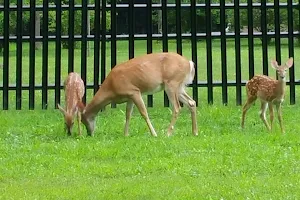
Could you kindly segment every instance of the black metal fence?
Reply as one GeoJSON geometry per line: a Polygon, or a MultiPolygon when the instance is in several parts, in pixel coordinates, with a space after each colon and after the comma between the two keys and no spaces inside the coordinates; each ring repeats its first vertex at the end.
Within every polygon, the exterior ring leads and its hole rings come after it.
{"type": "MultiPolygon", "coordinates": [[[[55,105],[61,101],[61,91],[63,87],[61,77],[62,67],[62,43],[66,43],[68,47],[68,72],[74,71],[74,50],[76,41],[81,41],[81,75],[88,89],[96,92],[107,75],[106,56],[110,53],[111,57],[110,67],[117,65],[117,40],[128,40],[128,58],[133,58],[135,50],[134,41],[144,39],[147,43],[147,53],[151,53],[153,49],[153,40],[162,40],[162,51],[167,52],[170,38],[176,40],[176,50],[181,55],[183,51],[183,40],[190,40],[192,60],[199,66],[197,40],[205,40],[206,48],[206,63],[207,77],[205,81],[198,81],[198,69],[196,73],[194,82],[190,85],[193,89],[193,97],[198,105],[198,87],[207,87],[207,102],[212,103],[214,99],[213,87],[222,87],[222,101],[225,105],[228,101],[228,87],[236,87],[236,102],[239,106],[242,102],[242,88],[246,80],[242,80],[241,72],[241,39],[246,38],[248,43],[249,79],[254,75],[254,38],[260,38],[262,42],[263,73],[268,75],[268,42],[271,38],[275,38],[276,58],[281,63],[281,38],[288,38],[288,55],[294,58],[295,41],[299,36],[299,19],[296,25],[294,13],[298,13],[299,18],[300,4],[291,0],[282,3],[277,0],[271,3],[264,0],[257,3],[250,0],[246,3],[242,3],[238,0],[234,0],[230,4],[222,0],[218,3],[212,3],[208,0],[198,1],[194,0],[184,3],[180,0],[174,0],[172,4],[163,0],[159,3],[148,2],[141,4],[136,4],[133,0],[120,4],[115,0],[108,1],[104,0],[89,4],[85,1],[76,6],[74,0],[69,0],[65,6],[61,1],[55,0],[53,4],[45,0],[39,6],[35,0],[30,0],[30,5],[24,5],[18,0],[16,5],[11,4],[9,0],[4,0],[0,8],[0,14],[3,14],[3,32],[0,37],[0,43],[3,48],[3,74],[0,89],[2,93],[2,105],[4,110],[9,109],[9,101],[12,101],[11,94],[15,100],[17,110],[22,108],[23,91],[29,91],[29,109],[35,109],[35,91],[41,91],[42,108],[46,109],[49,102],[53,100],[55,105]],[[212,43],[213,39],[220,39],[221,63],[222,74],[219,82],[213,79],[212,43]],[[227,54],[226,42],[229,38],[235,42],[235,81],[228,81],[227,76],[227,54]],[[128,11],[128,33],[122,34],[117,34],[117,14],[120,9],[128,11]],[[87,82],[87,63],[88,41],[93,41],[94,49],[93,69],[94,73],[93,82],[87,82]],[[36,42],[42,42],[42,80],[40,85],[35,82],[36,70],[36,42]],[[49,83],[49,42],[55,42],[55,74],[54,83],[49,83]],[[140,9],[146,12],[145,27],[146,33],[135,33],[135,23],[136,17],[134,11],[140,9]],[[190,32],[182,31],[182,11],[187,9],[190,13],[190,32]],[[161,11],[161,33],[153,31],[153,11],[161,11]],[[29,79],[28,84],[23,83],[23,56],[29,56],[29,79]],[[219,31],[212,31],[212,10],[219,10],[219,31]],[[260,31],[254,31],[254,8],[261,11],[261,19],[260,31]],[[234,26],[232,32],[227,32],[227,10],[232,10],[234,14],[234,26]],[[174,33],[169,31],[168,16],[168,10],[172,10],[176,13],[174,33]],[[199,23],[197,13],[200,9],[204,13],[205,25],[205,31],[198,32],[197,26],[199,23]],[[269,30],[267,24],[267,12],[270,8],[274,10],[274,30],[269,30]],[[75,12],[81,12],[81,33],[77,34],[74,30],[75,12]],[[247,13],[247,32],[241,32],[240,21],[241,13],[244,9],[247,13]],[[287,11],[287,19],[286,30],[282,31],[280,27],[280,11],[283,9],[287,11]],[[30,12],[29,21],[29,33],[25,36],[22,18],[26,12],[30,12]],[[62,12],[68,11],[68,33],[63,35],[62,12]],[[36,35],[36,17],[37,13],[42,13],[41,35],[36,35]],[[55,29],[51,33],[49,29],[49,15],[50,11],[55,11],[55,29]],[[94,28],[91,34],[88,30],[88,12],[93,12],[95,17],[93,22],[94,28]],[[16,13],[16,34],[11,34],[11,13],[16,13]],[[15,69],[15,83],[10,83],[9,79],[12,69],[15,69]],[[29,55],[24,55],[23,44],[29,42],[29,55]],[[11,63],[10,54],[16,54],[16,64],[11,63]],[[110,13],[110,30],[107,30],[107,13],[110,13]],[[107,53],[107,41],[110,41],[110,51],[107,53]],[[10,50],[10,44],[15,44],[16,48],[10,50]],[[50,96],[48,91],[54,91],[54,95],[50,96]],[[15,91],[14,95],[9,91],[15,91]]],[[[288,83],[290,90],[290,103],[295,104],[295,86],[300,84],[300,81],[295,81],[295,71],[293,66],[290,70],[290,79],[288,83]]],[[[148,95],[148,106],[153,106],[153,97],[148,95]]],[[[163,103],[168,106],[167,96],[163,103]]]]}

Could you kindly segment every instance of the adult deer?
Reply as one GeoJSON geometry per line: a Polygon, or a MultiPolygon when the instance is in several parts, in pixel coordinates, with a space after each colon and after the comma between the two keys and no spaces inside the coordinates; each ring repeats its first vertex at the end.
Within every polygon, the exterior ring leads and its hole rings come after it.
{"type": "Polygon", "coordinates": [[[274,117],[273,105],[277,106],[276,107],[278,118],[280,124],[281,132],[284,133],[284,129],[282,120],[282,116],[281,105],[284,100],[285,91],[286,83],[285,76],[286,78],[286,72],[288,68],[292,67],[293,63],[293,58],[289,58],[289,60],[283,65],[279,66],[276,60],[271,60],[271,65],[277,72],[278,76],[278,80],[276,80],[264,75],[257,75],[247,82],[246,86],[247,94],[247,101],[243,107],[242,120],[241,125],[244,129],[244,125],[245,117],[246,113],[250,107],[255,101],[258,97],[260,99],[261,103],[260,117],[268,130],[271,131],[274,117]],[[266,119],[266,111],[269,105],[270,117],[270,121],[271,127],[268,123],[266,119]]]}
{"type": "Polygon", "coordinates": [[[80,129],[81,121],[81,112],[83,111],[84,107],[83,103],[82,102],[82,97],[84,96],[85,88],[84,83],[79,74],[78,74],[74,72],[70,72],[68,76],[64,83],[65,97],[65,109],[60,106],[59,104],[57,105],[60,111],[63,113],[65,122],[65,127],[69,136],[71,133],[74,123],[74,119],[77,114],[78,125],[79,135],[81,135],[81,127],[80,129]]]}
{"type": "Polygon", "coordinates": [[[82,122],[86,127],[88,135],[93,135],[95,127],[95,118],[98,112],[110,103],[116,103],[118,104],[126,102],[126,119],[124,131],[124,135],[128,136],[129,123],[134,104],[136,105],[140,113],[146,122],[150,131],[153,136],[157,136],[156,132],[151,123],[141,94],[152,94],[164,90],[173,106],[172,118],[167,133],[169,137],[171,135],[181,107],[180,108],[179,100],[188,107],[191,113],[192,123],[192,132],[197,136],[196,105],[195,101],[185,92],[185,85],[192,82],[195,73],[194,64],[193,62],[176,53],[154,53],[152,54],[147,54],[130,60],[114,67],[108,75],[99,89],[89,104],[85,108],[82,114],[82,122]]]}

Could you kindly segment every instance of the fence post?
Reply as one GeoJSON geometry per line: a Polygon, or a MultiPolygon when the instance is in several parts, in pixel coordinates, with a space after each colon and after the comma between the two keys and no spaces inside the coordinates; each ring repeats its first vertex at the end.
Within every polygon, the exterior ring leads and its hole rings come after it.
{"type": "Polygon", "coordinates": [[[181,27],[182,29],[181,22],[181,0],[176,0],[176,37],[177,53],[181,55],[182,55],[182,36],[181,33],[182,35],[181,27]]]}
{"type": "Polygon", "coordinates": [[[241,60],[240,35],[240,19],[239,4],[239,0],[235,0],[234,3],[234,16],[235,22],[234,20],[235,34],[235,47],[236,73],[236,105],[241,105],[242,103],[242,97],[241,99],[242,94],[241,87],[241,60]]]}
{"type": "Polygon", "coordinates": [[[129,55],[129,59],[135,58],[134,57],[134,37],[135,21],[135,17],[134,2],[133,0],[129,0],[128,15],[128,20],[129,40],[128,39],[129,45],[128,43],[129,50],[128,48],[129,55]]]}
{"type": "Polygon", "coordinates": [[[261,23],[262,41],[262,46],[263,68],[263,73],[264,75],[268,75],[268,38],[267,33],[268,35],[267,24],[267,13],[266,0],[261,0],[261,23]]]}
{"type": "Polygon", "coordinates": [[[105,79],[106,75],[106,0],[102,0],[101,2],[102,2],[101,6],[102,8],[101,13],[102,11],[101,22],[101,82],[102,84],[105,79]]]}
{"type": "Polygon", "coordinates": [[[44,1],[43,4],[43,39],[42,43],[43,47],[43,54],[42,52],[43,57],[42,78],[42,109],[47,109],[48,103],[48,16],[49,18],[48,9],[48,1],[44,1]]]}
{"type": "Polygon", "coordinates": [[[35,10],[36,2],[36,0],[30,0],[30,50],[29,55],[30,53],[29,62],[29,109],[32,110],[34,109],[35,105],[35,46],[35,28],[36,30],[35,23],[36,8],[35,10]]]}
{"type": "Polygon", "coordinates": [[[8,110],[9,106],[9,83],[9,41],[9,0],[4,0],[4,41],[3,60],[3,108],[4,110],[8,110]]]}
{"type": "MultiPolygon", "coordinates": [[[[74,0],[69,0],[69,6],[68,27],[68,73],[73,72],[74,70],[74,49],[75,45],[74,36],[74,19],[75,21],[74,12],[74,6],[75,8],[74,0]]],[[[66,75],[62,76],[65,77],[66,75]]]]}
{"type": "Polygon", "coordinates": [[[192,54],[192,59],[195,64],[195,74],[193,82],[193,99],[195,100],[196,104],[197,107],[198,105],[198,85],[197,87],[198,81],[198,68],[197,49],[197,31],[196,26],[197,28],[196,16],[197,18],[196,11],[196,0],[192,0],[191,3],[191,36],[192,54]]]}
{"type": "Polygon", "coordinates": [[[60,99],[61,90],[60,92],[61,86],[61,29],[61,17],[62,13],[61,6],[61,0],[56,0],[56,30],[55,34],[56,38],[55,45],[55,108],[57,108],[57,105],[58,103],[59,105],[61,97],[60,99]]]}
{"type": "MultiPolygon", "coordinates": [[[[288,0],[288,35],[289,57],[294,57],[294,35],[293,30],[294,32],[293,23],[293,5],[292,7],[293,2],[292,0],[288,0]]],[[[295,63],[293,67],[289,69],[290,77],[290,104],[295,104],[295,63]]]]}
{"type": "Polygon", "coordinates": [[[225,5],[225,1],[221,1],[220,8],[220,14],[221,32],[221,60],[222,78],[222,103],[225,105],[227,105],[228,101],[228,97],[227,78],[227,62],[226,43],[226,37],[225,26],[226,20],[225,5]]]}
{"type": "Polygon", "coordinates": [[[248,0],[248,6],[247,11],[248,9],[248,16],[247,14],[248,20],[248,53],[249,71],[249,79],[251,79],[254,75],[254,45],[253,28],[253,0],[248,0]]]}
{"type": "MultiPolygon", "coordinates": [[[[116,38],[116,0],[111,0],[111,69],[116,65],[117,61],[116,38]]],[[[112,103],[111,106],[112,108],[116,108],[116,104],[114,103],[112,103]]]]}
{"type": "MultiPolygon", "coordinates": [[[[162,38],[163,48],[163,52],[168,52],[168,30],[167,13],[167,1],[163,0],[162,3],[162,8],[161,6],[162,14],[162,38]]],[[[169,107],[169,102],[168,95],[167,97],[165,90],[164,93],[164,107],[169,107]]]]}
{"type": "Polygon", "coordinates": [[[279,3],[280,5],[279,0],[274,0],[274,11],[275,19],[274,17],[275,31],[275,43],[276,55],[276,59],[278,63],[281,63],[281,47],[280,38],[281,40],[280,35],[280,18],[279,13],[280,15],[279,11],[280,12],[279,5],[279,3]]]}
{"type": "MultiPolygon", "coordinates": [[[[88,0],[83,0],[85,1],[82,1],[82,13],[81,32],[81,76],[84,83],[86,84],[87,80],[86,82],[87,75],[86,73],[87,67],[87,33],[88,27],[87,29],[88,23],[88,11],[87,7],[88,3],[88,0]]],[[[86,102],[86,86],[85,88],[85,94],[83,97],[83,102],[86,102]]]]}
{"type": "Polygon", "coordinates": [[[17,44],[17,51],[16,70],[16,108],[17,110],[21,110],[22,104],[22,47],[22,37],[23,33],[22,28],[22,5],[22,1],[20,0],[17,3],[17,44]]]}
{"type": "MultiPolygon", "coordinates": [[[[147,1],[147,54],[153,53],[152,52],[153,48],[152,41],[152,32],[153,34],[152,27],[152,1],[147,1]]],[[[148,95],[147,98],[147,106],[149,107],[153,107],[153,95],[148,95]]]]}
{"type": "MultiPolygon", "coordinates": [[[[99,85],[99,78],[100,56],[100,12],[102,0],[100,1],[95,1],[95,16],[94,25],[95,29],[94,38],[94,79],[93,90],[93,94],[94,94],[98,91],[99,85]]],[[[101,75],[102,77],[102,74],[101,75]]]]}
{"type": "Polygon", "coordinates": [[[212,20],[211,19],[211,9],[210,0],[206,0],[205,2],[206,8],[205,7],[206,23],[206,50],[207,68],[207,90],[208,100],[208,104],[213,104],[213,79],[212,60],[212,45],[211,30],[212,32],[211,24],[212,20]]]}

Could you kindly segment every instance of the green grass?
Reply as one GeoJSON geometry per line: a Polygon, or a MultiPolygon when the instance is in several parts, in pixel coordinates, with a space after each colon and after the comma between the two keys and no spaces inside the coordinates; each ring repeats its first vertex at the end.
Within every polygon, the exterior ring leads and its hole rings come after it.
{"type": "MultiPolygon", "coordinates": [[[[197,110],[199,137],[192,136],[190,115],[186,107],[182,109],[172,137],[166,137],[166,130],[171,118],[171,109],[163,107],[162,93],[154,95],[154,108],[148,108],[150,118],[158,134],[158,138],[153,138],[136,108],[130,124],[129,137],[124,137],[123,132],[125,117],[125,105],[120,105],[115,109],[108,108],[97,119],[95,137],[87,137],[85,129],[82,137],[74,136],[68,137],[64,131],[63,117],[59,111],[54,109],[53,91],[49,91],[49,103],[48,110],[41,110],[41,91],[36,92],[36,110],[28,111],[28,91],[23,92],[22,111],[15,111],[15,91],[9,92],[9,111],[0,110],[0,199],[199,199],[297,199],[300,195],[300,146],[298,132],[300,126],[296,117],[300,110],[299,105],[289,105],[289,88],[283,107],[283,116],[286,134],[281,134],[277,118],[275,118],[273,133],[268,133],[258,115],[259,102],[248,111],[244,130],[240,129],[241,107],[235,105],[235,87],[228,90],[229,106],[222,106],[221,88],[214,88],[214,105],[207,106],[207,88],[199,88],[199,106],[197,110]]],[[[206,55],[205,42],[198,41],[198,54],[199,80],[206,80],[206,55]]],[[[214,81],[221,80],[220,44],[216,39],[213,43],[213,61],[214,81]]],[[[227,49],[228,80],[234,80],[235,75],[234,42],[228,41],[227,49]]],[[[242,40],[242,66],[243,80],[248,79],[248,51],[247,42],[242,40]]],[[[262,73],[262,55],[260,42],[255,40],[255,72],[262,73]]],[[[15,70],[16,60],[14,43],[10,49],[10,84],[15,84],[15,70]]],[[[49,83],[54,83],[54,46],[50,43],[49,60],[49,83]]],[[[24,43],[23,68],[23,83],[28,84],[28,46],[24,43]]],[[[127,42],[118,42],[118,63],[128,59],[127,42]]],[[[36,54],[36,83],[41,84],[41,49],[36,54]]],[[[135,56],[146,53],[146,42],[137,40],[135,47],[135,56]]],[[[65,77],[67,70],[67,51],[62,49],[62,81],[65,77]]],[[[93,55],[88,60],[88,83],[93,81],[93,55]]],[[[75,50],[75,71],[80,72],[80,50],[75,50]]],[[[190,42],[183,42],[185,56],[191,59],[190,42]]],[[[286,43],[283,39],[282,52],[282,61],[288,57],[286,43]]],[[[269,47],[269,58],[275,57],[275,48],[272,43],[269,47]]],[[[153,42],[155,52],[161,51],[161,43],[153,42]]],[[[107,66],[110,67],[110,48],[107,46],[107,66]]],[[[170,51],[176,51],[176,44],[170,41],[169,46],[170,51]]],[[[300,77],[300,71],[295,67],[296,80],[300,77]]],[[[299,47],[295,47],[295,55],[300,53],[299,47]]],[[[88,102],[92,97],[92,92],[88,91],[88,102]]],[[[300,98],[297,87],[296,99],[300,98]]],[[[0,93],[0,103],[2,106],[2,93],[0,93]]],[[[275,76],[274,72],[270,69],[270,75],[275,76]]],[[[245,99],[245,92],[243,88],[243,102],[245,99]]],[[[0,78],[2,78],[2,69],[0,69],[0,78]]],[[[295,58],[296,67],[299,61],[295,58]]]]}
{"type": "Polygon", "coordinates": [[[248,112],[245,130],[240,130],[240,107],[232,106],[199,106],[198,115],[199,137],[194,137],[191,132],[191,120],[187,109],[183,108],[175,127],[174,135],[170,138],[166,137],[166,130],[171,116],[169,108],[149,108],[149,114],[152,122],[158,134],[158,138],[153,138],[148,131],[146,124],[135,108],[130,127],[130,137],[123,137],[123,128],[125,117],[121,106],[116,109],[109,108],[98,116],[95,137],[83,137],[73,136],[69,137],[64,134],[62,116],[58,111],[1,111],[0,116],[0,161],[0,199],[248,199],[297,199],[300,194],[300,161],[298,131],[300,127],[298,121],[294,116],[300,110],[298,106],[284,106],[283,111],[286,134],[282,136],[276,119],[273,133],[267,132],[257,113],[259,105],[257,104],[248,112]]]}

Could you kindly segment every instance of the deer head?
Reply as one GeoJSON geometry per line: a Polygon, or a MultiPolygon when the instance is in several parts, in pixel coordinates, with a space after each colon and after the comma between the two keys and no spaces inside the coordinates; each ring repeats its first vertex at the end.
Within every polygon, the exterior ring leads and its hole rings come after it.
{"type": "Polygon", "coordinates": [[[288,69],[293,66],[293,58],[289,58],[287,62],[283,65],[279,66],[276,60],[272,60],[271,62],[271,66],[275,69],[277,73],[279,78],[283,80],[285,79],[287,70],[288,69]]]}
{"type": "Polygon", "coordinates": [[[72,111],[68,113],[68,112],[64,110],[65,109],[61,107],[60,104],[57,104],[57,106],[61,112],[64,116],[65,126],[65,131],[66,131],[68,135],[72,135],[71,134],[73,128],[75,115],[77,114],[78,110],[75,106],[75,109],[74,107],[72,111]]]}

